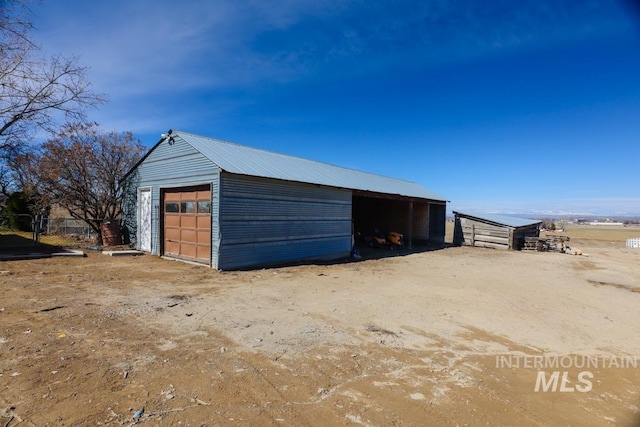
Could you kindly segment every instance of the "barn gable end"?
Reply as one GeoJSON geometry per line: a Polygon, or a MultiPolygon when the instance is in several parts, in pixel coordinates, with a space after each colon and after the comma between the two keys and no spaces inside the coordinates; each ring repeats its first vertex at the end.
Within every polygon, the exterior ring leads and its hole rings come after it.
{"type": "MultiPolygon", "coordinates": [[[[141,250],[141,238],[150,238],[150,244],[147,251],[155,255],[165,255],[164,246],[165,207],[163,203],[163,196],[172,192],[188,191],[195,188],[200,189],[208,187],[210,193],[211,213],[219,211],[219,192],[220,170],[214,163],[183,140],[177,138],[171,141],[165,138],[155,145],[145,157],[125,178],[130,182],[129,186],[138,190],[130,195],[125,211],[124,220],[132,241],[141,250]],[[145,190],[150,192],[150,210],[141,209],[145,190]],[[142,231],[145,223],[151,226],[147,237],[142,231]],[[148,218],[141,217],[142,210],[148,218]]],[[[214,214],[211,217],[210,233],[211,237],[211,253],[206,264],[216,267],[217,251],[219,244],[219,235],[218,216],[214,214]]]]}

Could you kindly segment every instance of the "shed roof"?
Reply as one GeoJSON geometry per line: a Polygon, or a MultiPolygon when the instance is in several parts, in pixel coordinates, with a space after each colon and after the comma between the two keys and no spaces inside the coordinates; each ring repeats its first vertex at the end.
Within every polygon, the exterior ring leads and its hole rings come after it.
{"type": "Polygon", "coordinates": [[[485,222],[516,228],[526,226],[542,223],[542,221],[516,217],[505,215],[470,212],[466,212],[452,211],[457,216],[461,216],[470,218],[485,222]]]}
{"type": "Polygon", "coordinates": [[[246,146],[180,131],[169,131],[166,137],[180,138],[192,146],[224,171],[237,174],[316,184],[334,187],[441,201],[447,201],[443,197],[415,183],[333,165],[246,146]]]}

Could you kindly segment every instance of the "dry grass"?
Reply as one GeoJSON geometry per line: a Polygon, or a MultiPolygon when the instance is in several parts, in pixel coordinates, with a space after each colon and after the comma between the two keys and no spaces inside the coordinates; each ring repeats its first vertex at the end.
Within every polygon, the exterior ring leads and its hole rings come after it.
{"type": "Polygon", "coordinates": [[[636,226],[622,227],[624,226],[604,226],[582,225],[568,225],[565,229],[565,234],[569,236],[571,239],[580,240],[599,241],[612,243],[617,242],[625,243],[627,239],[632,238],[640,237],[640,227],[636,226]]]}

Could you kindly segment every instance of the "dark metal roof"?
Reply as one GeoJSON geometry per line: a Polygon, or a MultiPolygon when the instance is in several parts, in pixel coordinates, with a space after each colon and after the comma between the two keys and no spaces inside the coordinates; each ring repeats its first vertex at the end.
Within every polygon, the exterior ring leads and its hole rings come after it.
{"type": "Polygon", "coordinates": [[[467,217],[486,222],[515,228],[542,223],[542,221],[516,217],[505,215],[469,212],[452,211],[457,216],[467,217]]]}
{"type": "Polygon", "coordinates": [[[250,147],[207,137],[200,136],[181,131],[170,131],[167,137],[183,139],[224,171],[237,174],[316,184],[347,189],[396,195],[441,201],[447,201],[443,197],[415,183],[356,170],[336,166],[324,163],[250,147]]]}

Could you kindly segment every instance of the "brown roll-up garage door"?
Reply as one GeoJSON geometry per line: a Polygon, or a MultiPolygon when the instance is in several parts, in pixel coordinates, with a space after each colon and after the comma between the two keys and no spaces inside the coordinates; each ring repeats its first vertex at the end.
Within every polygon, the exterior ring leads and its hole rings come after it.
{"type": "Polygon", "coordinates": [[[209,186],[204,186],[169,189],[163,191],[163,249],[164,255],[210,264],[211,250],[211,191],[209,186]]]}

